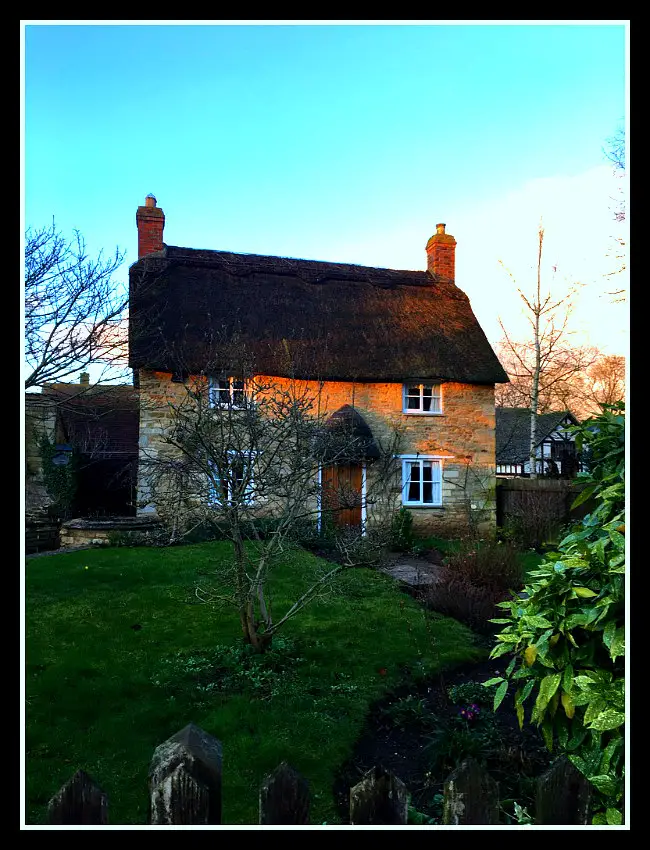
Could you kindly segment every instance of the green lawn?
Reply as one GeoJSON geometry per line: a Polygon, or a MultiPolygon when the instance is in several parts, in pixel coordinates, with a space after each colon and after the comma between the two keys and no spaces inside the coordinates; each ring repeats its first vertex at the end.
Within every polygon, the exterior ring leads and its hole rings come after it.
{"type": "MultiPolygon", "coordinates": [[[[122,548],[83,551],[27,560],[26,570],[26,822],[45,823],[47,801],[79,767],[87,771],[108,794],[111,824],[144,824],[147,816],[147,772],[154,747],[192,720],[222,741],[224,762],[223,817],[224,824],[256,824],[259,781],[283,760],[290,761],[310,782],[313,799],[312,822],[337,822],[331,791],[336,770],[350,753],[371,702],[405,679],[481,657],[470,631],[455,621],[424,611],[388,577],[364,568],[345,573],[338,592],[315,603],[287,625],[272,654],[261,659],[239,654],[239,627],[235,612],[197,603],[193,591],[197,582],[205,585],[228,560],[229,548],[224,542],[166,549],[122,548]]],[[[276,619],[324,562],[306,552],[289,554],[271,586],[276,619]]]]}

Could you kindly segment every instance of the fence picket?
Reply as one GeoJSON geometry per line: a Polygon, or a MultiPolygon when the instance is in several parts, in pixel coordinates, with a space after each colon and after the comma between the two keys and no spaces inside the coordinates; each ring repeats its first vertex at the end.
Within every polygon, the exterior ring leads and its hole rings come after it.
{"type": "Polygon", "coordinates": [[[221,824],[222,747],[219,741],[191,722],[154,751],[149,773],[150,804],[149,817],[150,824],[221,824]]]}
{"type": "Polygon", "coordinates": [[[350,823],[357,825],[402,825],[407,823],[408,803],[408,792],[403,782],[392,774],[381,768],[375,767],[366,773],[360,782],[350,790],[350,823]]]}
{"type": "Polygon", "coordinates": [[[310,794],[307,782],[298,772],[284,761],[262,783],[259,794],[259,823],[267,825],[292,825],[309,824],[310,794]]]}
{"type": "Polygon", "coordinates": [[[89,775],[82,770],[78,770],[70,780],[64,784],[61,788],[50,800],[48,806],[48,820],[50,824],[63,825],[108,825],[108,803],[107,796],[99,787],[89,775]]]}
{"type": "Polygon", "coordinates": [[[590,823],[590,807],[592,795],[591,786],[589,782],[566,757],[562,756],[537,780],[535,819],[536,824],[559,825],[582,825],[590,823]]]}
{"type": "Polygon", "coordinates": [[[497,824],[499,820],[498,785],[474,759],[466,759],[450,775],[444,785],[443,823],[456,825],[467,824],[482,825],[497,824]]]}

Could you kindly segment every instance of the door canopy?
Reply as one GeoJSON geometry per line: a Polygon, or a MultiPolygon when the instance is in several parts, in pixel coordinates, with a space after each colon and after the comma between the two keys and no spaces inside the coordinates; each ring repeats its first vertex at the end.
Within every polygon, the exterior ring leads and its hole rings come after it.
{"type": "Polygon", "coordinates": [[[346,404],[333,413],[325,423],[322,458],[325,463],[338,463],[342,464],[361,463],[380,458],[380,452],[369,426],[357,410],[350,405],[346,404]]]}

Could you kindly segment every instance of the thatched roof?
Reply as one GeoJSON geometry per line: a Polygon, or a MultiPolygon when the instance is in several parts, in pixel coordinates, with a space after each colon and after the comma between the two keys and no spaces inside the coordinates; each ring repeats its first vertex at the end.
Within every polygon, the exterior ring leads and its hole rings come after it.
{"type": "MultiPolygon", "coordinates": [[[[526,408],[516,408],[496,407],[496,462],[502,464],[527,462],[530,455],[530,410],[526,408]]],[[[536,446],[546,439],[567,417],[573,423],[577,424],[577,420],[569,410],[538,415],[536,425],[536,446]]]]}
{"type": "Polygon", "coordinates": [[[351,381],[392,382],[420,379],[490,384],[508,379],[476,319],[466,295],[451,282],[424,271],[401,271],[352,265],[166,246],[163,250],[140,259],[130,268],[130,366],[165,371],[201,372],[214,359],[225,371],[231,367],[233,339],[238,352],[245,350],[255,372],[262,374],[351,381]]]}

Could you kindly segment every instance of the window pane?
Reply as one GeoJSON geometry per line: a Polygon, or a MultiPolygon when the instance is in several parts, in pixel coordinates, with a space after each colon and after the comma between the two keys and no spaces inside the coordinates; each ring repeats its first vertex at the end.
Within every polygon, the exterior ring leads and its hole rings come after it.
{"type": "Polygon", "coordinates": [[[432,401],[431,412],[441,412],[441,389],[440,385],[433,385],[432,390],[432,401]]]}
{"type": "Polygon", "coordinates": [[[243,405],[244,401],[244,381],[233,381],[232,385],[233,387],[233,404],[237,406],[243,405]]]}
{"type": "Polygon", "coordinates": [[[420,397],[413,397],[409,396],[407,399],[407,410],[420,410],[420,397]]]}
{"type": "Polygon", "coordinates": [[[421,500],[420,489],[420,464],[417,462],[412,462],[406,465],[409,471],[409,483],[407,491],[407,501],[414,502],[418,502],[421,500]]]}
{"type": "Polygon", "coordinates": [[[432,389],[431,385],[427,385],[423,386],[422,391],[423,397],[431,397],[432,393],[432,389]]]}
{"type": "Polygon", "coordinates": [[[228,404],[230,400],[230,386],[229,381],[223,381],[221,380],[216,383],[217,393],[217,399],[218,403],[223,404],[228,404]]]}
{"type": "Polygon", "coordinates": [[[423,490],[423,502],[428,504],[432,503],[432,466],[431,462],[422,461],[422,468],[423,490]]]}
{"type": "Polygon", "coordinates": [[[407,388],[407,395],[419,398],[420,396],[420,387],[418,386],[410,386],[408,387],[407,388]]]}
{"type": "Polygon", "coordinates": [[[426,412],[431,412],[432,399],[430,395],[428,396],[424,395],[422,401],[422,410],[426,412]]]}
{"type": "Polygon", "coordinates": [[[420,502],[420,487],[419,482],[413,482],[409,484],[407,496],[407,501],[412,502],[420,502]]]}

